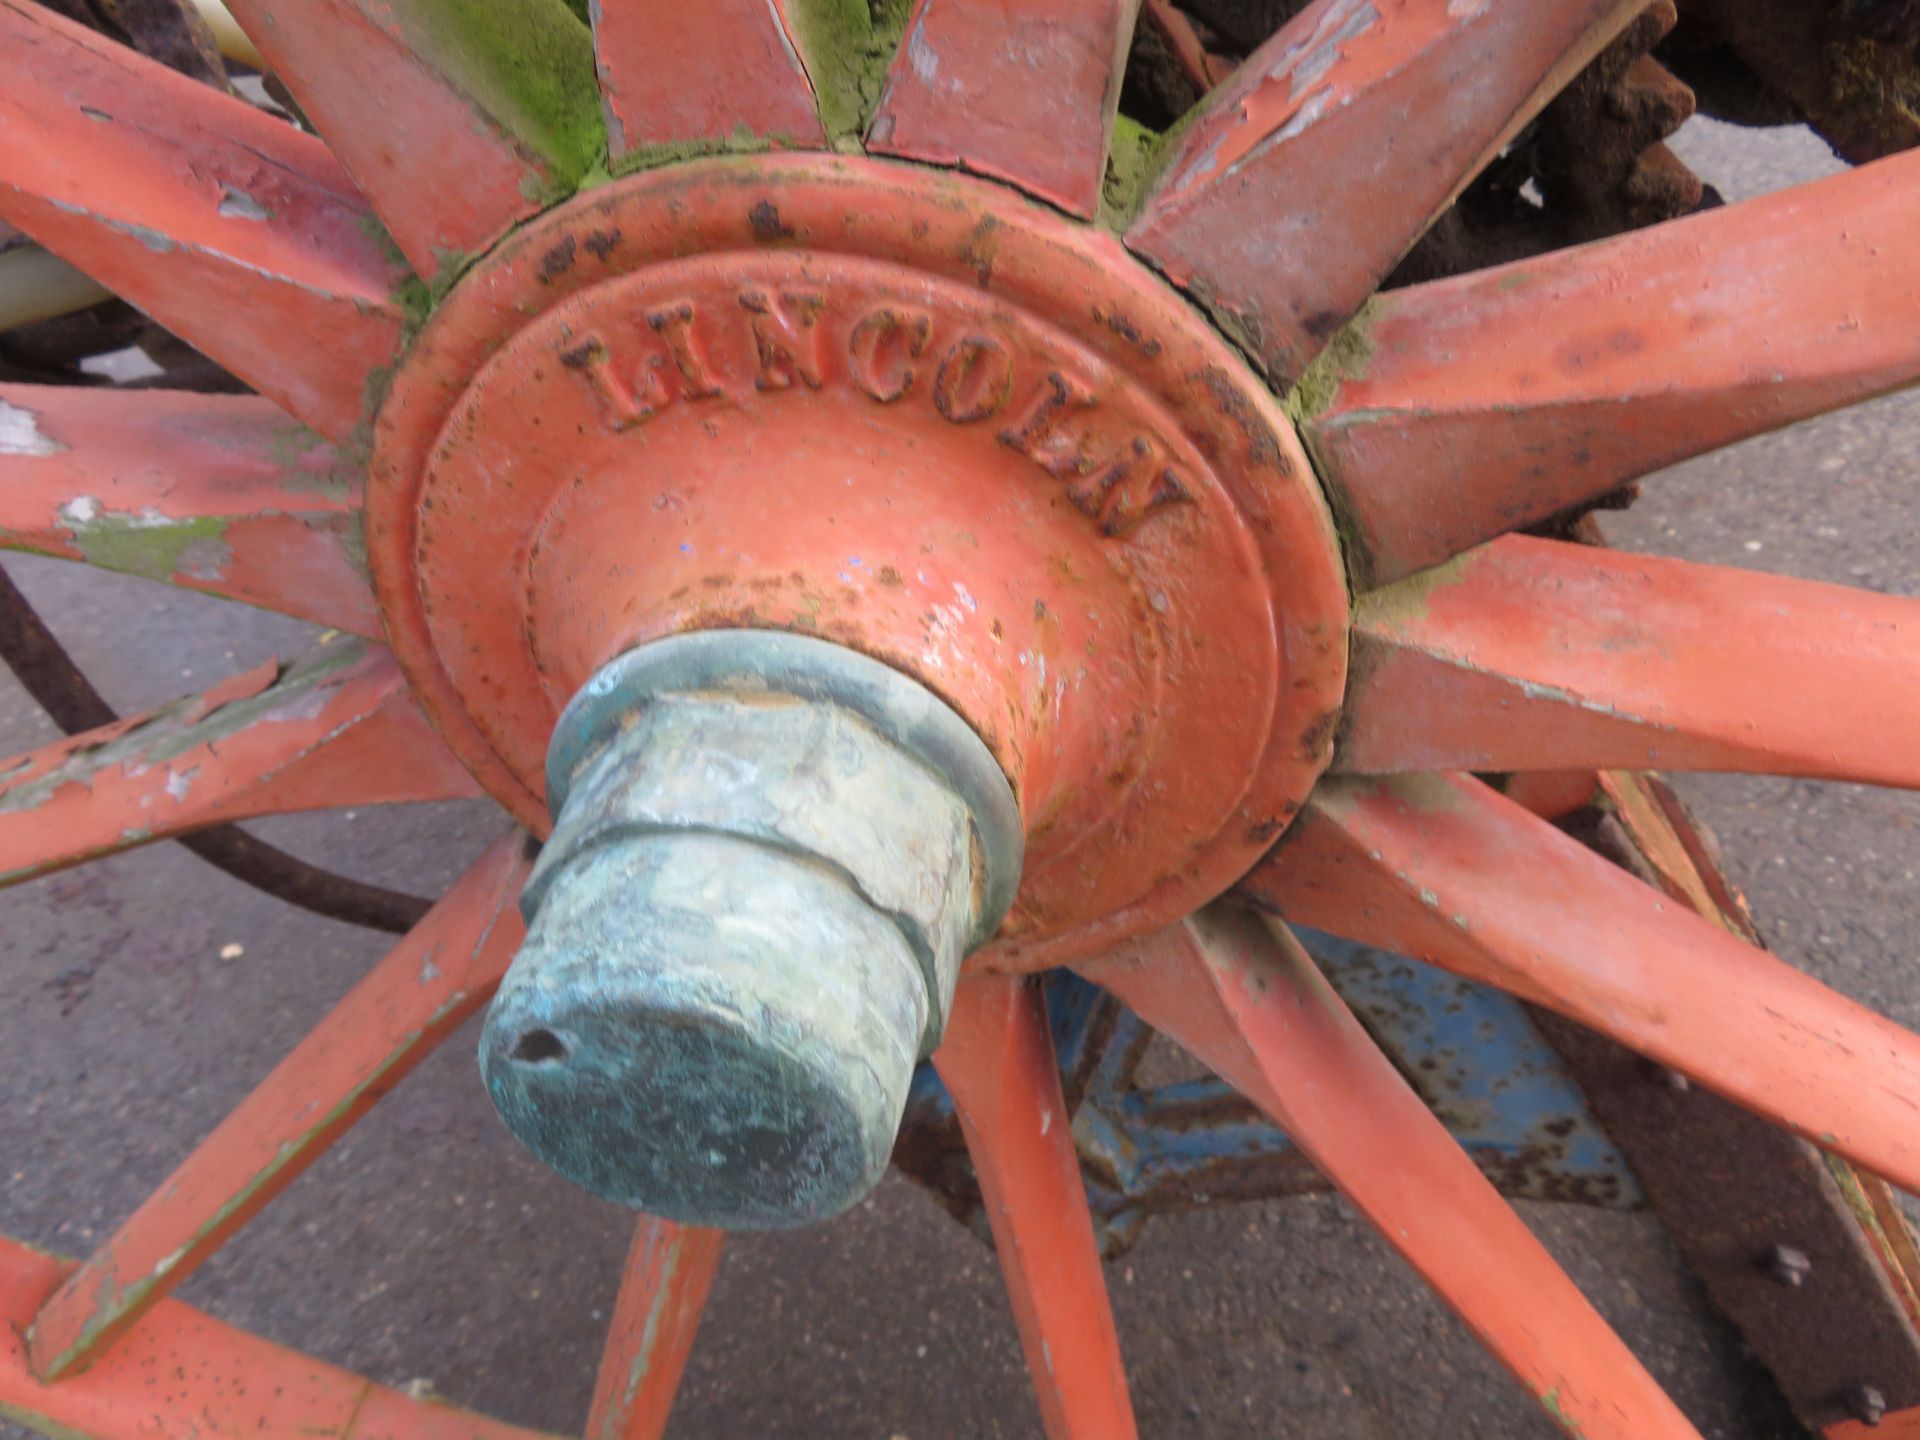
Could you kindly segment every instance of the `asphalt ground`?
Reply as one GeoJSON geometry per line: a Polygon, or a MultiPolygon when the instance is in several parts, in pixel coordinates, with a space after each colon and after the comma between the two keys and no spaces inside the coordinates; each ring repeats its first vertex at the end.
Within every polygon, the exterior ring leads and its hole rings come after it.
{"type": "MultiPolygon", "coordinates": [[[[60,1252],[83,1252],[104,1237],[386,947],[380,936],[300,914],[221,876],[176,847],[159,846],[64,873],[0,895],[0,1230],[60,1252]]],[[[413,1384],[513,1420],[566,1431],[580,1425],[631,1222],[540,1169],[498,1125],[476,1080],[472,1029],[455,1039],[182,1288],[182,1297],[227,1320],[394,1384],[413,1384]]],[[[1497,1440],[1557,1433],[1344,1202],[1328,1197],[1229,1207],[1154,1222],[1108,1277],[1143,1434],[1151,1437],[1497,1440]]],[[[903,1440],[1037,1435],[1038,1421],[991,1253],[909,1184],[896,1179],[843,1219],[799,1234],[742,1237],[730,1245],[669,1433],[682,1440],[794,1437],[903,1440]]],[[[1637,508],[1606,523],[1621,546],[1897,592],[1920,592],[1920,392],[1770,436],[1651,479],[1637,508]]],[[[1689,776],[1681,788],[1715,829],[1776,950],[1838,988],[1910,1025],[1920,1024],[1920,985],[1911,937],[1920,854],[1920,797],[1824,783],[1689,776]]],[[[1739,1341],[1709,1313],[1652,1216],[1534,1205],[1521,1212],[1709,1438],[1779,1435],[1739,1341]]],[[[142,709],[311,640],[299,625],[131,580],[12,557],[7,564],[117,706],[142,709]]],[[[261,833],[307,857],[383,883],[437,894],[502,826],[486,804],[311,816],[263,824],[261,833]]],[[[1695,122],[1678,147],[1731,200],[1834,169],[1821,144],[1800,132],[1739,132],[1695,122]]],[[[52,740],[52,729],[10,681],[0,680],[0,754],[52,740]]]]}

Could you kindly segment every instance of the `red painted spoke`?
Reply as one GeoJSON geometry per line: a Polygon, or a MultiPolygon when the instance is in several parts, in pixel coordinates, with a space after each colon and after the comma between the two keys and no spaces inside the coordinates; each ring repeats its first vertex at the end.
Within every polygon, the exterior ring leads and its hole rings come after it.
{"type": "Polygon", "coordinates": [[[1245,912],[1217,908],[1081,970],[1209,1065],[1280,1125],[1569,1433],[1592,1440],[1698,1439],[1695,1431],[1400,1075],[1285,929],[1245,912]]]}
{"type": "Polygon", "coordinates": [[[1515,535],[1492,543],[1439,569],[1363,597],[1356,614],[1353,676],[1335,768],[1354,773],[1443,770],[1507,771],[1599,767],[1753,771],[1920,788],[1920,600],[1515,535]]]}
{"type": "Polygon", "coordinates": [[[660,1440],[722,1255],[725,1236],[721,1231],[686,1227],[643,1215],[639,1220],[599,1368],[586,1431],[586,1440],[660,1440]]]}
{"type": "Polygon", "coordinates": [[[33,1372],[50,1381],[85,1367],[294,1180],[490,997],[523,936],[516,898],[530,864],[525,838],[516,833],[497,843],[405,939],[365,976],[97,1250],[39,1307],[28,1335],[33,1372]]]}
{"type": "Polygon", "coordinates": [[[1851,1419],[1826,1427],[1822,1433],[1825,1440],[1920,1440],[1920,1407],[1911,1407],[1887,1413],[1878,1420],[1865,1421],[1851,1419]]]}
{"type": "Polygon", "coordinates": [[[957,992],[949,1032],[934,1061],[953,1097],[979,1181],[1004,1279],[1049,1440],[1123,1440],[1137,1434],[1112,1316],[1042,998],[1030,981],[993,975],[964,982],[957,992]]]}
{"type": "Polygon", "coordinates": [[[1215,68],[1190,20],[1171,0],[1142,0],[1141,20],[1150,26],[1172,55],[1183,76],[1198,95],[1204,96],[1215,82],[1215,68]]]}
{"type": "Polygon", "coordinates": [[[1091,217],[1098,208],[1108,145],[1139,0],[1024,0],[1020,5],[983,5],[974,0],[920,0],[890,68],[866,142],[870,151],[966,169],[1009,182],[1078,216],[1091,217]]]}
{"type": "Polygon", "coordinates": [[[362,475],[359,467],[262,397],[0,384],[0,547],[52,554],[229,598],[363,635],[380,635],[380,620],[364,566],[360,514],[362,475]]]}
{"type": "Polygon", "coordinates": [[[1798,188],[1590,245],[1380,296],[1323,388],[1331,397],[1309,426],[1309,438],[1357,537],[1364,575],[1382,584],[1587,500],[1673,462],[1920,380],[1920,233],[1914,228],[1912,198],[1920,183],[1920,154],[1898,156],[1798,188]]]}
{"type": "Polygon", "coordinates": [[[0,761],[0,886],[207,825],[275,813],[475,795],[478,789],[428,724],[388,652],[351,641],[321,649],[285,670],[272,663],[172,706],[0,761]]]}
{"type": "Polygon", "coordinates": [[[1127,243],[1202,302],[1281,383],[1290,383],[1362,304],[1425,229],[1519,128],[1644,6],[1637,0],[1530,0],[1526,3],[1447,0],[1315,0],[1209,96],[1172,146],[1127,243]]]}
{"type": "Polygon", "coordinates": [[[0,1237],[0,1414],[49,1435],[93,1437],[97,1440],[141,1440],[191,1436],[201,1440],[259,1440],[263,1436],[323,1435],[338,1440],[546,1440],[550,1437],[445,1404],[417,1399],[227,1326],[178,1301],[165,1301],[90,1370],[52,1385],[40,1383],[29,1367],[23,1333],[39,1305],[71,1268],[71,1263],[0,1237]]]}
{"type": "Polygon", "coordinates": [[[692,147],[718,150],[735,144],[739,131],[770,144],[819,147],[826,139],[786,11],[790,0],[709,0],[697,5],[637,3],[631,0],[603,0],[595,8],[593,36],[611,154],[638,157],[692,147]]]}
{"type": "Polygon", "coordinates": [[[600,149],[602,134],[590,34],[561,0],[489,0],[485,6],[449,5],[436,0],[234,0],[230,8],[373,205],[416,270],[429,279],[450,277],[513,224],[575,186],[600,149]]]}
{"type": "Polygon", "coordinates": [[[0,51],[8,55],[7,85],[0,89],[0,216],[95,278],[331,438],[344,440],[361,421],[369,379],[398,353],[406,316],[394,296],[409,274],[385,249],[361,199],[319,141],[233,97],[196,82],[25,0],[0,0],[0,51]]]}
{"type": "Polygon", "coordinates": [[[1463,776],[1422,776],[1380,781],[1326,781],[1271,857],[1242,883],[1241,890],[1291,919],[1429,961],[1566,1015],[1911,1190],[1920,1181],[1920,1039],[1687,910],[1477,781],[1463,776]]]}

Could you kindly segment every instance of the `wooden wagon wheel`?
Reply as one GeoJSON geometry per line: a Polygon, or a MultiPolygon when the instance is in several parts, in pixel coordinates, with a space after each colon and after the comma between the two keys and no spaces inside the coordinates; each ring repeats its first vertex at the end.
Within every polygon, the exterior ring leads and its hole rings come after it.
{"type": "Polygon", "coordinates": [[[1911,601],[1514,534],[1682,458],[1920,378],[1919,159],[1894,158],[1787,193],[1508,267],[1374,295],[1379,282],[1467,181],[1639,9],[1634,0],[1324,0],[1307,8],[1165,138],[1113,123],[1133,5],[1122,0],[924,1],[910,15],[817,3],[603,4],[586,25],[561,0],[244,2],[234,8],[317,138],[18,0],[0,0],[0,215],[243,377],[257,397],[0,386],[0,541],[235,598],[364,637],[0,766],[0,880],[15,881],[196,828],[267,813],[490,793],[549,847],[511,837],[493,849],[110,1238],[78,1265],[0,1241],[0,1412],[53,1433],[522,1433],[378,1386],[217,1324],[165,1296],[504,982],[483,1059],[507,1119],[557,1167],[675,1219],[643,1221],[589,1422],[603,1436],[659,1434],[722,1246],[710,1220],[787,1224],[849,1202],[869,1180],[918,1047],[930,1049],[960,1108],[1049,1434],[1124,1437],[1134,1423],[1033,972],[1071,965],[1188,1047],[1282,1125],[1570,1434],[1642,1439],[1695,1433],[1363,1032],[1285,927],[1305,923],[1420,957],[1569,1016],[1890,1180],[1920,1190],[1920,1041],[1610,867],[1471,774],[1653,766],[1920,783],[1920,607],[1911,601]],[[610,941],[609,913],[666,928],[712,992],[610,941]],[[787,942],[806,965],[780,983],[725,968],[787,942]],[[528,948],[514,903],[537,865],[528,948]]]}

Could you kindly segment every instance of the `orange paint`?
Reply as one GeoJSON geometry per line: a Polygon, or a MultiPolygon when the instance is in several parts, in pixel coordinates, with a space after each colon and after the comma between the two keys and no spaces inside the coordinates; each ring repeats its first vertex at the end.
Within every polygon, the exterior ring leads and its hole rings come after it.
{"type": "Polygon", "coordinates": [[[1246,912],[1220,907],[1079,970],[1226,1078],[1289,1135],[1569,1434],[1591,1440],[1699,1440],[1692,1427],[1380,1050],[1289,933],[1246,912]]]}
{"type": "Polygon", "coordinates": [[[595,48],[611,153],[615,158],[634,152],[645,155],[654,147],[738,148],[740,133],[783,146],[822,147],[826,138],[783,0],[708,0],[700,5],[601,4],[593,9],[595,48]]]}
{"type": "Polygon", "coordinates": [[[1026,0],[1018,6],[985,5],[969,0],[919,0],[889,70],[866,141],[869,152],[955,167],[1009,182],[1073,215],[1091,219],[1099,206],[1108,144],[1140,0],[1026,0]]]}
{"type": "Polygon", "coordinates": [[[1911,384],[1920,367],[1920,252],[1912,221],[1920,155],[1902,155],[1812,183],[1578,248],[1382,295],[1363,318],[1359,346],[1306,433],[1358,540],[1355,568],[1368,584],[1382,584],[1614,489],[1662,466],[1911,384]]]}
{"type": "Polygon", "coordinates": [[[1510,535],[1462,557],[1451,567],[1363,597],[1355,612],[1355,667],[1334,769],[1349,773],[1454,770],[1497,772],[1600,767],[1743,771],[1920,788],[1920,600],[1556,541],[1510,535]]]}
{"type": "Polygon", "coordinates": [[[955,998],[949,1035],[933,1060],[958,1109],[1048,1440],[1130,1440],[1137,1432],[1041,992],[1030,981],[1009,977],[983,977],[963,982],[955,998]]]}
{"type": "Polygon", "coordinates": [[[1920,1406],[1889,1412],[1871,1426],[1861,1421],[1850,1420],[1826,1427],[1822,1433],[1826,1440],[1920,1440],[1920,1406]]]}
{"type": "Polygon", "coordinates": [[[205,537],[169,547],[174,565],[166,574],[135,570],[172,583],[369,637],[382,633],[377,608],[360,556],[361,468],[263,398],[134,390],[107,396],[77,387],[0,384],[0,411],[16,428],[11,443],[0,442],[0,545],[113,567],[119,554],[130,567],[142,559],[127,542],[174,526],[205,537]]]}
{"type": "MultiPolygon", "coordinates": [[[[1595,767],[1665,762],[1916,784],[1914,603],[1517,539],[1349,612],[1348,570],[1370,585],[1408,575],[1682,456],[1907,383],[1917,372],[1912,156],[1666,228],[1380,298],[1299,396],[1355,542],[1344,562],[1305,449],[1241,351],[1291,385],[1472,175],[1636,12],[1639,0],[1317,0],[1267,43],[1174,135],[1127,241],[1064,217],[1096,215],[1135,0],[918,1],[865,139],[883,159],[820,153],[665,162],[688,149],[822,144],[819,116],[802,55],[784,2],[597,6],[597,53],[558,0],[496,0],[508,19],[556,24],[553,54],[432,18],[473,8],[350,0],[232,0],[327,143],[20,0],[0,0],[0,213],[257,388],[252,398],[0,389],[0,542],[108,565],[111,525],[204,527],[210,542],[119,567],[373,636],[288,673],[270,665],[164,711],[21,756],[0,768],[0,876],[14,879],[239,816],[486,792],[543,826],[542,761],[558,708],[611,655],[690,627],[767,626],[823,636],[892,662],[963,712],[1013,779],[1029,834],[1024,885],[1009,926],[976,960],[938,1057],[973,1155],[1050,1436],[1110,1440],[1135,1428],[1042,1002],[1013,972],[1102,954],[1084,969],[1230,1079],[1290,1133],[1565,1427],[1594,1439],[1681,1440],[1693,1433],[1279,930],[1226,910],[1183,919],[1245,874],[1244,894],[1295,917],[1442,964],[1567,1014],[1912,1188],[1920,1187],[1920,1042],[1703,919],[1683,840],[1652,855],[1664,894],[1603,863],[1517,804],[1460,775],[1321,784],[1342,704],[1350,770],[1516,770],[1515,799],[1551,814],[1594,800],[1595,767]],[[558,57],[552,109],[502,84],[558,57]],[[575,194],[605,140],[613,161],[658,166],[575,194]],[[415,268],[444,291],[421,331],[415,268]],[[1821,713],[1840,691],[1871,723],[1821,713]],[[363,497],[371,586],[356,560],[363,497]]],[[[525,860],[497,849],[79,1269],[0,1240],[0,1410],[106,1440],[324,1432],[349,1440],[526,1440],[526,1432],[413,1399],[265,1344],[161,1298],[469,1013],[500,974],[525,860]]],[[[717,1234],[644,1221],[635,1239],[589,1419],[592,1440],[651,1440],[661,1432],[722,1247],[717,1234]]],[[[1611,774],[1600,783],[1630,829],[1653,818],[1648,797],[1611,774]]],[[[1209,59],[1176,33],[1190,75],[1209,59]]]]}
{"type": "MultiPolygon", "coordinates": [[[[555,185],[546,123],[512,101],[500,77],[487,72],[501,62],[482,46],[469,54],[432,21],[428,7],[357,0],[234,0],[232,11],[381,218],[419,275],[438,279],[445,265],[485,249],[512,223],[536,212],[555,185]]],[[[498,24],[511,28],[517,0],[494,0],[498,24]]],[[[538,45],[538,30],[522,43],[538,45]]]]}
{"type": "Polygon", "coordinates": [[[854,159],[798,156],[701,161],[613,183],[520,230],[453,292],[400,372],[380,424],[369,492],[369,553],[396,651],[444,735],[493,792],[531,827],[544,825],[543,758],[559,707],[596,667],[629,646],[691,626],[768,626],[817,634],[892,662],[950,702],[988,742],[1015,784],[1029,832],[1024,887],[1001,938],[977,963],[1032,969],[1174,919],[1242,874],[1301,803],[1325,756],[1345,664],[1346,597],[1329,519],[1286,422],[1263,388],[1186,306],[1105,239],[993,186],[854,159]]]}
{"type": "Polygon", "coordinates": [[[83,1434],[101,1440],[154,1440],[155,1436],[195,1435],[202,1440],[257,1440],[263,1435],[323,1434],[345,1440],[548,1440],[552,1437],[442,1403],[428,1403],[221,1323],[178,1301],[163,1301],[89,1371],[54,1384],[41,1383],[28,1367],[24,1333],[36,1310],[72,1269],[71,1263],[0,1237],[0,1413],[57,1434],[83,1434]]]}
{"type": "Polygon", "coordinates": [[[1241,884],[1240,892],[1291,920],[1419,958],[1563,1014],[1911,1190],[1920,1184],[1920,1037],[1852,1002],[1808,976],[1683,907],[1476,781],[1464,776],[1422,776],[1380,781],[1328,781],[1272,857],[1241,884]]]}
{"type": "Polygon", "coordinates": [[[602,1354],[585,1431],[586,1440],[661,1440],[724,1248],[724,1232],[681,1226],[669,1221],[640,1216],[602,1354]]]}
{"type": "Polygon", "coordinates": [[[35,1313],[27,1341],[34,1373],[51,1381],[85,1368],[112,1338],[137,1321],[294,1180],[490,997],[525,932],[514,901],[531,863],[522,835],[514,834],[495,844],[412,932],[361,980],[35,1313]]]}
{"type": "Polygon", "coordinates": [[[273,663],[166,709],[72,737],[11,760],[0,782],[0,880],[18,880],[209,825],[257,816],[336,807],[464,797],[476,793],[472,782],[427,724],[386,651],[340,641],[337,650],[318,652],[282,677],[273,663]]]}
{"type": "Polygon", "coordinates": [[[1319,0],[1300,11],[1211,93],[1170,146],[1142,212],[1126,234],[1127,244],[1189,293],[1254,354],[1277,385],[1292,384],[1464,185],[1642,7],[1641,0],[1473,0],[1319,0]]]}
{"type": "Polygon", "coordinates": [[[0,218],[26,232],[332,439],[345,440],[362,420],[368,375],[397,358],[405,318],[392,296],[409,272],[386,253],[365,204],[322,142],[234,97],[190,79],[26,0],[0,0],[0,52],[8,56],[7,84],[0,88],[0,125],[9,135],[5,167],[0,170],[0,218]]]}

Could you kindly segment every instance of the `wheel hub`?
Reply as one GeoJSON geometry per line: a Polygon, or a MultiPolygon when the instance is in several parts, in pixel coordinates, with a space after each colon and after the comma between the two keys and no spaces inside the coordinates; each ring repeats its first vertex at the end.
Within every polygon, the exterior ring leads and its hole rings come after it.
{"type": "Polygon", "coordinates": [[[562,707],[618,656],[692,630],[782,631],[830,641],[908,675],[970,729],[1007,779],[1025,832],[1026,862],[1013,908],[974,963],[1037,970],[1172,921],[1223,890],[1271,845],[1324,768],[1346,668],[1347,592],[1331,525],[1298,440],[1270,394],[1202,318],[1108,237],[986,183],[870,159],[754,157],[679,164],[591,191],[512,235],[446,297],[395,378],[379,422],[369,515],[370,556],[396,650],[448,739],[511,811],[544,833],[543,772],[562,707]]]}
{"type": "Polygon", "coordinates": [[[531,931],[490,1012],[480,1056],[486,1083],[507,1123],[550,1165],[603,1195],[666,1217],[737,1228],[796,1224],[835,1213],[871,1190],[887,1164],[915,1062],[940,1041],[965,953],[996,928],[1019,880],[1021,837],[1013,795],[992,756],[959,716],[899,671],[830,643],[776,631],[698,631],[641,647],[605,666],[565,710],[550,750],[549,787],[558,823],[521,897],[531,931]]]}

